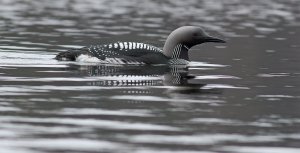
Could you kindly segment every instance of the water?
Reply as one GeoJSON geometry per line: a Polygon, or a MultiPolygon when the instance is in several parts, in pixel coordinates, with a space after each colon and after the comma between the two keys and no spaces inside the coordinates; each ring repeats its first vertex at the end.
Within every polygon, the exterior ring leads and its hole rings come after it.
{"type": "Polygon", "coordinates": [[[26,0],[0,0],[0,148],[0,152],[6,153],[97,152],[112,152],[149,153],[153,152],[218,153],[298,153],[300,145],[299,81],[300,73],[299,65],[300,7],[300,0],[268,0],[260,1],[230,0],[222,1],[188,0],[184,1],[176,0],[124,0],[120,1],[92,0],[81,1],[77,0],[32,1],[26,0]],[[118,41],[139,41],[162,47],[165,39],[172,30],[182,25],[193,25],[202,26],[210,34],[228,40],[226,44],[209,44],[193,47],[189,54],[193,62],[187,67],[141,66],[125,66],[103,65],[69,62],[59,62],[53,59],[56,54],[69,48],[78,48],[87,45],[118,41]]]}

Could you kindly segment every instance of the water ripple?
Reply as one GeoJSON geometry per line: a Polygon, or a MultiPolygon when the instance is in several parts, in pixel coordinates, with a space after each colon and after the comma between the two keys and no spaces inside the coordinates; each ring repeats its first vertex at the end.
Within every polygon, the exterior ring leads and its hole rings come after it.
{"type": "MultiPolygon", "coordinates": [[[[52,139],[33,139],[13,140],[0,140],[1,145],[2,149],[10,151],[11,150],[17,151],[22,148],[33,148],[39,150],[41,149],[46,150],[52,149],[54,150],[63,151],[67,150],[72,151],[92,151],[96,150],[101,151],[110,151],[117,150],[114,148],[124,148],[120,144],[107,141],[93,140],[86,139],[66,138],[54,138],[52,139]]],[[[36,152],[31,150],[30,150],[30,152],[36,152]]]]}
{"type": "Polygon", "coordinates": [[[208,135],[202,134],[204,135],[178,135],[174,136],[164,135],[140,135],[132,136],[129,140],[129,141],[137,143],[141,143],[162,144],[167,144],[188,145],[205,145],[218,144],[228,142],[235,142],[233,141],[242,142],[275,142],[279,141],[278,139],[274,139],[274,137],[272,136],[250,136],[234,134],[206,134],[208,135]]]}
{"type": "MultiPolygon", "coordinates": [[[[47,112],[43,112],[49,114],[69,115],[74,115],[78,116],[87,115],[104,115],[121,116],[133,116],[144,117],[148,117],[155,116],[148,110],[136,110],[130,109],[124,110],[107,110],[103,109],[87,108],[64,108],[64,109],[56,111],[47,112]]],[[[0,108],[1,110],[1,106],[0,108]]],[[[42,113],[41,111],[40,113],[42,113]]]]}
{"type": "Polygon", "coordinates": [[[4,122],[6,121],[10,122],[15,121],[13,122],[32,123],[48,123],[66,125],[83,126],[91,128],[111,129],[116,130],[132,130],[151,131],[180,131],[181,129],[176,127],[172,127],[163,125],[150,124],[144,123],[131,122],[121,121],[106,120],[94,119],[88,119],[66,118],[35,118],[15,117],[1,117],[0,120],[4,122]]]}
{"type": "Polygon", "coordinates": [[[233,146],[225,146],[227,147],[223,147],[220,149],[217,150],[228,151],[234,153],[263,153],[261,152],[268,153],[284,153],[282,152],[289,153],[296,153],[300,152],[300,149],[298,148],[282,147],[256,147],[258,146],[253,147],[249,147],[233,146]]]}

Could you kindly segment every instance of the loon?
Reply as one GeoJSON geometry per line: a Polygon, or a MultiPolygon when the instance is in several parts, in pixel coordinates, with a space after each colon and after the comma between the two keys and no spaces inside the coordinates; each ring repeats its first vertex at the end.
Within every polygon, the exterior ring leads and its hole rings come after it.
{"type": "Polygon", "coordinates": [[[63,61],[75,61],[92,62],[96,62],[108,64],[162,64],[177,65],[188,64],[189,60],[188,52],[190,48],[196,45],[208,42],[225,43],[225,41],[221,39],[210,36],[201,28],[196,26],[184,26],[174,30],[168,37],[164,45],[163,49],[161,49],[152,45],[143,43],[135,42],[119,42],[100,45],[92,45],[88,47],[84,47],[79,49],[73,49],[59,53],[55,58],[56,60],[63,61]]]}

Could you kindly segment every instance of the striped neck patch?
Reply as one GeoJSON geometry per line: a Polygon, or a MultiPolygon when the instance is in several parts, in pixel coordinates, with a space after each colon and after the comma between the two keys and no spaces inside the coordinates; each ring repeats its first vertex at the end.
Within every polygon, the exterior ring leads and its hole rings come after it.
{"type": "Polygon", "coordinates": [[[190,48],[185,45],[179,44],[177,44],[174,49],[172,54],[172,58],[178,59],[182,53],[183,52],[187,52],[189,49],[190,48]]]}

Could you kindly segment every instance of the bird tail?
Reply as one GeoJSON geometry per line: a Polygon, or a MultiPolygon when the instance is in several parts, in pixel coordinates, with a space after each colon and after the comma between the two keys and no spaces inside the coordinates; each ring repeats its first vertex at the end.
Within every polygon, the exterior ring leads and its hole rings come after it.
{"type": "Polygon", "coordinates": [[[55,59],[61,61],[76,61],[76,59],[79,55],[84,54],[89,54],[89,52],[85,49],[87,48],[81,48],[79,49],[71,49],[67,51],[61,52],[56,55],[55,59]]]}

